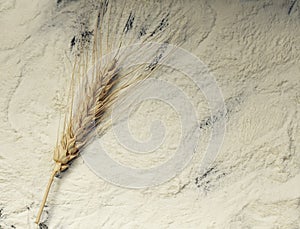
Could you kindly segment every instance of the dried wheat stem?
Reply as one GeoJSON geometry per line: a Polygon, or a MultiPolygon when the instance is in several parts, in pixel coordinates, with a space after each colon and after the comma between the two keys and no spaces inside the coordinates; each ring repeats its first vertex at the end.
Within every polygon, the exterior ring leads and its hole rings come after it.
{"type": "Polygon", "coordinates": [[[39,210],[35,223],[38,224],[40,220],[45,204],[50,190],[52,184],[55,176],[61,169],[61,163],[56,163],[56,164],[52,172],[49,180],[48,183],[43,199],[40,207],[39,210]]]}

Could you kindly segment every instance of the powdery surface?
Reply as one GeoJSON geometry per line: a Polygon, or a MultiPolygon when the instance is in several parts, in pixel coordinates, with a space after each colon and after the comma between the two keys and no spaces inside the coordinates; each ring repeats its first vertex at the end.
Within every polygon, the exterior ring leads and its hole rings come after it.
{"type": "MultiPolygon", "coordinates": [[[[196,55],[212,70],[223,93],[227,107],[227,128],[223,146],[215,162],[204,176],[198,171],[205,146],[200,145],[191,163],[178,177],[158,187],[136,190],[118,187],[100,179],[88,169],[80,157],[76,160],[62,178],[54,181],[42,219],[45,228],[284,228],[294,229],[300,228],[300,31],[300,1],[297,2],[289,14],[290,1],[228,1],[215,1],[194,3],[199,13],[192,16],[198,31],[182,46],[196,55]]],[[[16,0],[0,0],[0,74],[1,79],[0,118],[0,228],[37,228],[33,223],[52,168],[52,151],[55,144],[60,113],[64,111],[64,102],[72,64],[68,58],[71,39],[78,30],[78,15],[86,10],[78,1],[62,1],[58,6],[51,1],[41,0],[26,1],[16,0]]],[[[158,115],[162,115],[169,132],[178,133],[177,117],[172,110],[153,102],[152,107],[162,107],[154,112],[149,109],[149,104],[140,108],[145,115],[136,114],[131,121],[134,133],[142,139],[149,133],[148,123],[158,115]],[[144,124],[147,128],[139,128],[144,124]]],[[[208,116],[202,97],[185,77],[178,76],[175,83],[190,95],[202,121],[208,116]]],[[[167,154],[144,160],[145,166],[171,157],[171,153],[179,136],[174,134],[168,140],[169,144],[161,152],[167,154]]],[[[107,147],[113,152],[122,152],[122,148],[111,139],[111,132],[104,136],[107,141],[107,147]]],[[[116,153],[111,156],[129,164],[126,154],[116,153]]],[[[203,142],[207,141],[205,133],[211,128],[212,122],[202,128],[203,142]]]]}

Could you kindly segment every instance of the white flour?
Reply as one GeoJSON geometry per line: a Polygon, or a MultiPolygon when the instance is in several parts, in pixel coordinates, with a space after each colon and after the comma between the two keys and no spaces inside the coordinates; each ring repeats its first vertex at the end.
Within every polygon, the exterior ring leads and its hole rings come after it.
{"type": "MultiPolygon", "coordinates": [[[[189,36],[183,47],[201,59],[213,72],[218,85],[222,91],[227,109],[226,118],[227,122],[225,138],[217,159],[205,174],[199,172],[200,163],[207,144],[211,126],[214,121],[207,119],[209,115],[205,98],[183,74],[176,74],[171,82],[177,85],[191,98],[201,123],[201,138],[193,159],[181,174],[165,184],[152,188],[134,190],[116,186],[101,179],[89,170],[81,158],[76,159],[68,171],[62,175],[62,179],[56,179],[50,193],[42,220],[49,228],[223,228],[300,228],[300,36],[300,1],[296,2],[288,15],[292,1],[217,0],[186,3],[194,5],[197,13],[189,16],[197,31],[189,36]]],[[[64,113],[64,101],[73,63],[68,59],[71,39],[78,30],[78,15],[88,9],[80,6],[80,1],[63,1],[59,3],[43,0],[24,1],[18,0],[0,0],[0,90],[2,94],[0,100],[0,228],[36,228],[34,221],[52,166],[52,151],[55,144],[60,113],[64,113]]],[[[114,159],[124,164],[151,167],[171,158],[180,137],[180,127],[176,113],[170,106],[147,100],[130,119],[132,134],[142,141],[151,136],[151,123],[160,115],[166,129],[166,141],[154,155],[131,156],[116,140],[110,130],[103,138],[106,147],[114,159]]]]}

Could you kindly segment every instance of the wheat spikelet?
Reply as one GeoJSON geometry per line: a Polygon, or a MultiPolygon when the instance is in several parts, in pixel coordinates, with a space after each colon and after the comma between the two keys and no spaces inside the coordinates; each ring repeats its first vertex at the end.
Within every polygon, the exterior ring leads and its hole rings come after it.
{"type": "MultiPolygon", "coordinates": [[[[108,117],[110,113],[112,106],[120,96],[125,96],[131,85],[135,84],[148,77],[158,68],[157,61],[155,61],[157,51],[153,52],[148,56],[150,64],[135,66],[130,69],[123,69],[122,64],[132,56],[138,58],[145,54],[135,49],[130,53],[123,54],[121,48],[139,41],[140,45],[153,41],[164,43],[171,42],[178,44],[182,41],[181,36],[184,28],[169,27],[172,22],[174,26],[180,20],[182,21],[184,17],[178,15],[181,9],[180,7],[175,8],[172,17],[169,10],[175,5],[172,1],[163,8],[156,10],[160,5],[152,5],[146,2],[138,5],[136,1],[128,5],[119,6],[116,2],[110,1],[103,1],[97,5],[98,10],[96,16],[92,50],[82,40],[78,39],[77,44],[78,52],[76,56],[71,82],[69,100],[70,108],[65,117],[62,134],[54,150],[53,160],[55,161],[55,165],[51,175],[35,222],[38,224],[40,220],[52,182],[57,174],[67,169],[71,161],[76,158],[88,143],[92,140],[95,135],[104,133],[105,129],[109,127],[109,122],[108,117]],[[116,52],[112,52],[105,61],[98,61],[98,59],[108,54],[115,48],[116,52]],[[88,75],[88,66],[92,67],[88,75]],[[114,23],[111,23],[113,17],[115,18],[114,23]],[[138,20],[140,24],[134,22],[138,20]]],[[[147,47],[150,51],[151,46],[147,47]]]]}

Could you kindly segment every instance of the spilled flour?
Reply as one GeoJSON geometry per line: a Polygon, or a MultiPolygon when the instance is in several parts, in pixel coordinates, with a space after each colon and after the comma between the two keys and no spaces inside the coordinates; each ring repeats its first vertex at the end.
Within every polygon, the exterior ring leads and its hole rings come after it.
{"type": "MultiPolygon", "coordinates": [[[[41,228],[227,228],[300,228],[300,32],[300,1],[278,0],[227,0],[215,1],[186,1],[186,6],[193,9],[192,13],[186,15],[192,26],[185,35],[185,41],[181,46],[195,55],[207,65],[223,94],[226,111],[226,130],[221,148],[215,161],[204,172],[199,170],[212,130],[220,118],[220,114],[210,115],[206,98],[184,74],[177,73],[171,78],[166,75],[157,76],[177,86],[188,96],[197,114],[200,137],[199,143],[192,159],[182,172],[173,179],[158,186],[139,189],[120,187],[100,178],[91,171],[82,158],[78,158],[61,178],[56,178],[43,214],[41,228]]],[[[1,88],[0,107],[0,228],[36,228],[34,221],[53,165],[52,158],[61,113],[65,112],[67,91],[72,69],[72,56],[71,47],[74,42],[74,37],[84,30],[88,39],[91,29],[93,7],[96,1],[40,0],[25,1],[17,0],[0,0],[0,66],[1,88]]],[[[102,138],[105,148],[113,159],[124,165],[146,168],[162,164],[173,156],[181,136],[179,114],[169,105],[156,100],[147,100],[135,109],[129,121],[130,132],[141,142],[151,137],[152,123],[159,119],[164,125],[165,130],[164,143],[152,154],[134,155],[115,138],[111,129],[102,138]]],[[[168,1],[154,1],[156,5],[168,5],[168,1]]]]}

